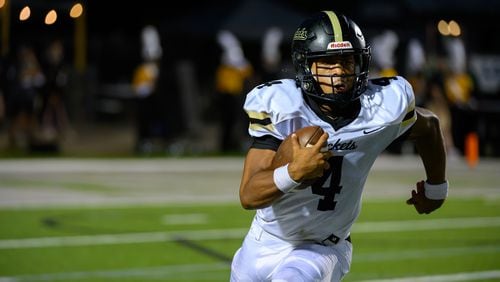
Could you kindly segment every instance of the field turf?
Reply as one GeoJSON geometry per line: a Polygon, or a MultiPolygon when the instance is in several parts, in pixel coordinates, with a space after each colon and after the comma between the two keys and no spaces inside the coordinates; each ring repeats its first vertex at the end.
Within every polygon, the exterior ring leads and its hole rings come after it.
{"type": "MultiPolygon", "coordinates": [[[[241,243],[255,212],[242,210],[237,201],[150,201],[108,204],[104,202],[87,206],[82,195],[82,204],[75,203],[38,205],[17,204],[0,206],[0,282],[39,281],[228,281],[230,259],[241,243]]],[[[374,186],[363,201],[363,210],[351,233],[354,249],[352,268],[345,281],[500,281],[500,201],[495,163],[476,178],[469,176],[477,174],[458,169],[449,173],[460,193],[452,193],[441,209],[429,215],[418,215],[413,208],[405,204],[406,196],[399,195],[373,197],[373,189],[382,189],[382,183],[415,180],[414,168],[379,168],[370,179],[369,185],[374,186]]],[[[86,170],[76,175],[74,170],[52,174],[48,165],[43,173],[31,172],[28,164],[25,173],[15,174],[12,162],[0,167],[0,192],[3,197],[22,198],[27,191],[36,191],[37,187],[57,187],[75,192],[77,196],[84,191],[102,193],[103,197],[119,196],[128,191],[114,191],[115,185],[125,187],[129,183],[154,182],[180,171],[134,171],[137,175],[132,176],[132,169],[126,168],[122,180],[128,173],[129,181],[117,183],[102,179],[99,173],[86,170]],[[10,191],[18,191],[20,195],[12,196],[10,191]],[[139,174],[148,176],[139,178],[139,174]]],[[[229,164],[225,173],[232,185],[239,179],[239,168],[229,164]]],[[[136,189],[155,189],[152,183],[136,189]]],[[[201,190],[191,196],[205,199],[201,190]]],[[[394,193],[393,189],[388,186],[386,193],[394,193]]],[[[189,166],[194,172],[198,169],[189,166]]]]}

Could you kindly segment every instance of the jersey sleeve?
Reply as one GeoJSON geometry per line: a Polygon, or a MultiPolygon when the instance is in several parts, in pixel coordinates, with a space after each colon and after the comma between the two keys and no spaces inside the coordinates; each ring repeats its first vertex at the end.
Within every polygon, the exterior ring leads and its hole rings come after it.
{"type": "Polygon", "coordinates": [[[412,86],[407,80],[401,77],[397,78],[402,81],[401,85],[402,99],[401,103],[402,107],[399,130],[397,135],[398,137],[404,134],[415,122],[417,118],[415,107],[415,98],[412,86]]]}
{"type": "Polygon", "coordinates": [[[248,131],[250,136],[255,137],[261,137],[267,135],[269,135],[279,139],[283,139],[277,131],[275,126],[272,121],[273,114],[270,108],[266,104],[264,97],[273,94],[271,93],[267,93],[267,89],[256,87],[247,95],[244,105],[244,109],[247,115],[249,120],[249,124],[248,131]]]}
{"type": "Polygon", "coordinates": [[[410,83],[404,78],[399,75],[394,77],[385,77],[370,79],[368,85],[367,90],[361,98],[362,105],[365,110],[363,113],[363,118],[373,125],[384,126],[390,126],[395,129],[393,138],[395,139],[404,134],[416,122],[415,101],[414,93],[410,83]]]}
{"type": "Polygon", "coordinates": [[[284,80],[278,80],[255,87],[247,96],[244,105],[244,109],[249,119],[249,126],[248,131],[250,136],[255,137],[260,137],[268,135],[281,140],[285,139],[288,135],[302,125],[300,121],[301,119],[301,109],[303,102],[300,92],[296,89],[295,85],[292,81],[284,80]]]}

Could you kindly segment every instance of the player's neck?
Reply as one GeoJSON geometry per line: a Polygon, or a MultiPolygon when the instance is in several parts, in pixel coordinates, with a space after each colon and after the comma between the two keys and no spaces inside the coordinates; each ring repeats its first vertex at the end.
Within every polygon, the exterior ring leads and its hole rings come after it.
{"type": "Polygon", "coordinates": [[[332,119],[345,118],[350,119],[354,119],[359,114],[360,108],[360,102],[359,100],[355,100],[344,107],[336,107],[332,104],[322,104],[319,106],[321,110],[324,114],[332,119]]]}
{"type": "Polygon", "coordinates": [[[315,113],[323,120],[331,124],[335,130],[337,130],[347,125],[353,121],[358,115],[360,111],[361,105],[359,99],[352,102],[344,107],[336,107],[332,104],[324,103],[319,103],[315,101],[311,98],[306,95],[306,100],[308,100],[308,103],[315,113]]]}

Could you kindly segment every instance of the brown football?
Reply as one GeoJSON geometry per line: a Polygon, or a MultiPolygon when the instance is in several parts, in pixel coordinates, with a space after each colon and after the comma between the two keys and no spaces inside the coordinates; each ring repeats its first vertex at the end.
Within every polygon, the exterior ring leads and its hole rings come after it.
{"type": "MultiPolygon", "coordinates": [[[[293,132],[297,135],[300,145],[304,147],[315,145],[324,132],[320,126],[309,126],[296,130],[298,131],[293,132]]],[[[291,134],[283,140],[277,151],[275,155],[272,163],[272,167],[275,168],[282,166],[292,161],[293,154],[291,134]]]]}

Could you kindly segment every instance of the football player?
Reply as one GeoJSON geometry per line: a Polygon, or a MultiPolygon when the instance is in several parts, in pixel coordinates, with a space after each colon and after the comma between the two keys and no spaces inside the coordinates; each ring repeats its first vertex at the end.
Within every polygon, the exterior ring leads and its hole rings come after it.
{"type": "Polygon", "coordinates": [[[446,157],[439,121],[432,112],[415,106],[415,98],[410,84],[402,77],[388,77],[368,80],[371,52],[360,29],[349,17],[330,11],[322,11],[302,23],[295,32],[292,44],[292,58],[296,71],[296,79],[285,79],[273,81],[257,86],[247,95],[244,107],[250,121],[248,130],[254,141],[246,156],[239,193],[242,207],[257,211],[242,245],[234,255],[231,270],[231,281],[340,281],[350,270],[352,251],[350,230],[360,212],[363,187],[373,163],[389,144],[399,137],[414,140],[424,166],[427,179],[418,182],[407,203],[414,206],[418,213],[430,213],[439,208],[447,197],[448,185],[445,173],[446,157]],[[326,131],[314,147],[301,147],[296,136],[292,135],[293,160],[281,167],[272,167],[271,163],[282,140],[298,129],[310,125],[319,125],[326,131]],[[304,188],[299,184],[315,178],[312,185],[304,188]],[[328,144],[328,151],[321,150],[324,142],[328,144]]]}

